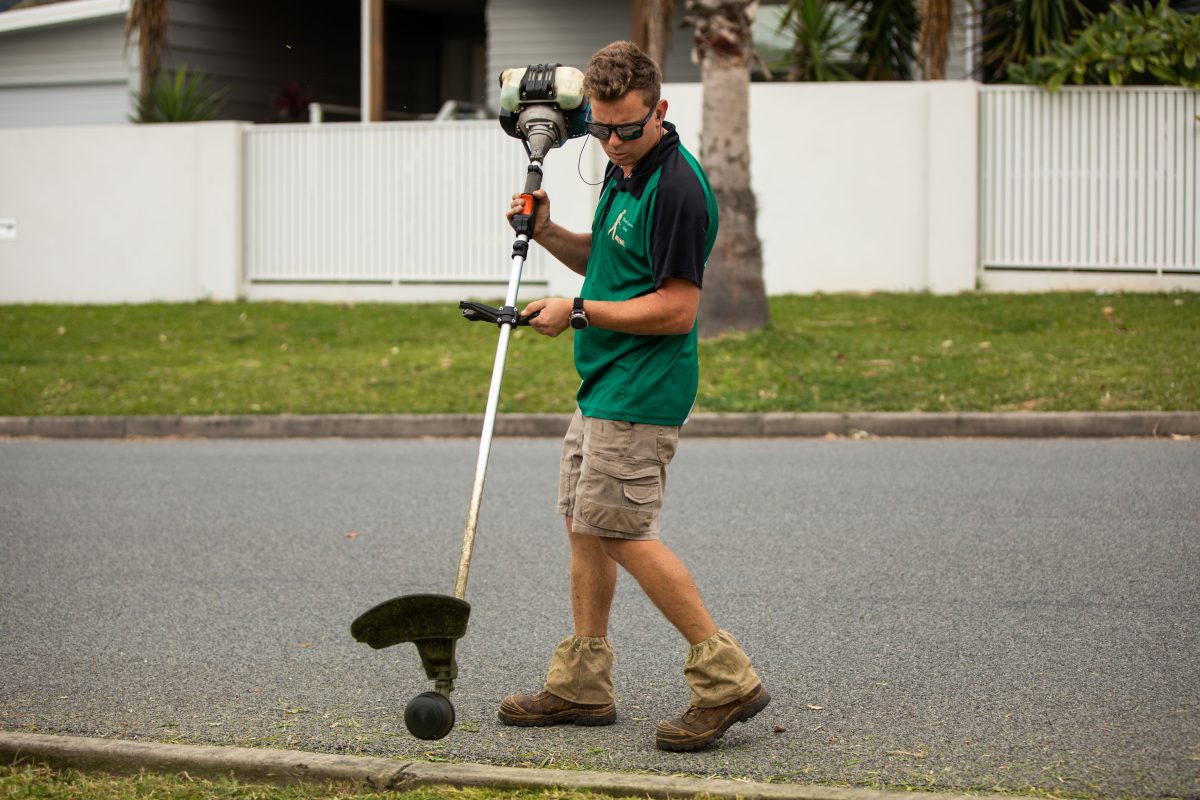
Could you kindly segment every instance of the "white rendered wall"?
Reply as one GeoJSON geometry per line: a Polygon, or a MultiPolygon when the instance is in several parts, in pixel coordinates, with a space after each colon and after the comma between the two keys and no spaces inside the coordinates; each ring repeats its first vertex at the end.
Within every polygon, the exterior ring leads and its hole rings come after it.
{"type": "MultiPolygon", "coordinates": [[[[753,84],[751,91],[751,162],[767,289],[772,295],[821,291],[962,291],[975,287],[977,268],[977,86],[968,82],[895,84],[753,84]]],[[[387,286],[310,282],[301,284],[247,283],[243,276],[243,127],[235,122],[194,125],[124,126],[0,130],[0,152],[22,154],[7,164],[0,186],[0,220],[16,219],[16,240],[0,239],[0,302],[129,302],[196,299],[439,300],[488,294],[488,288],[457,285],[387,286]]],[[[580,232],[589,228],[598,190],[580,179],[598,181],[605,158],[596,143],[578,139],[551,153],[545,164],[554,220],[580,232]]],[[[668,84],[664,89],[669,118],[679,126],[685,145],[699,155],[700,84],[668,84]]],[[[525,296],[546,292],[570,296],[578,290],[579,278],[553,261],[546,267],[547,286],[529,286],[525,296]]],[[[411,234],[445,240],[486,221],[455,218],[411,234]]],[[[512,235],[498,225],[494,257],[507,263],[512,235]]],[[[525,183],[522,171],[504,167],[514,193],[525,183]]],[[[429,191],[462,191],[446,182],[429,186],[429,191]]],[[[501,217],[507,198],[497,198],[496,216],[501,217]]],[[[407,216],[400,209],[393,217],[402,225],[407,216]]],[[[350,157],[371,159],[369,149],[350,157]]]]}
{"type": "Polygon", "coordinates": [[[0,301],[11,303],[105,303],[237,298],[240,288],[241,230],[241,123],[204,123],[193,125],[110,126],[0,129],[0,153],[19,154],[19,158],[4,158],[4,178],[0,182],[0,220],[15,220],[15,238],[0,238],[0,301]]]}
{"type": "MultiPolygon", "coordinates": [[[[929,291],[951,293],[974,288],[977,265],[977,85],[971,82],[757,84],[751,85],[750,128],[752,181],[758,204],[758,232],[763,245],[764,277],[769,295],[823,291],[929,291]]],[[[667,117],[679,127],[685,146],[700,156],[700,84],[665,85],[663,94],[669,103],[667,117]]]]}
{"type": "MultiPolygon", "coordinates": [[[[243,273],[243,127],[235,122],[194,125],[0,128],[0,302],[128,302],[233,298],[383,301],[439,301],[503,295],[503,285],[425,284],[375,285],[313,281],[302,283],[249,283],[243,273]]],[[[979,274],[979,86],[968,82],[892,84],[754,84],[751,89],[751,162],[767,290],[772,295],[821,291],[960,291],[974,288],[979,274]]],[[[1197,287],[1200,275],[1049,270],[986,271],[979,282],[993,291],[1043,291],[1057,289],[1157,291],[1197,287]]],[[[596,143],[577,138],[546,158],[546,181],[555,220],[578,231],[588,230],[598,190],[580,180],[598,181],[605,159],[596,143]]],[[[446,218],[434,229],[410,230],[409,234],[446,242],[470,229],[495,230],[495,259],[508,264],[512,233],[499,221],[507,202],[506,189],[496,197],[495,219],[446,218]]],[[[701,86],[695,83],[664,86],[669,118],[679,126],[685,145],[699,155],[701,86]]],[[[580,278],[550,261],[542,283],[527,283],[523,296],[576,294],[580,278]]],[[[518,191],[525,181],[519,163],[500,165],[499,185],[518,191]]],[[[463,186],[444,180],[411,195],[414,202],[427,203],[427,192],[463,192],[463,186]]],[[[370,150],[347,152],[347,157],[372,163],[370,150]]],[[[393,217],[401,227],[412,217],[399,208],[393,217]]]]}

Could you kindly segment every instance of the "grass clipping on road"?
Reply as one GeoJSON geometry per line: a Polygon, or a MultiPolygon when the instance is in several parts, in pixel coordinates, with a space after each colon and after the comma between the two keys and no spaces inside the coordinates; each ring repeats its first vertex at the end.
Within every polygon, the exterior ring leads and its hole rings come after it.
{"type": "MultiPolygon", "coordinates": [[[[771,299],[771,324],[764,330],[702,342],[698,412],[1195,410],[1200,407],[1200,295],[971,294],[943,297],[920,294],[782,296],[771,299]]],[[[497,339],[495,327],[463,321],[455,303],[409,305],[255,303],[251,302],[106,306],[0,306],[0,415],[435,413],[483,413],[497,339]]],[[[572,364],[571,333],[550,340],[522,327],[510,345],[501,412],[570,412],[579,381],[572,364]]]]}

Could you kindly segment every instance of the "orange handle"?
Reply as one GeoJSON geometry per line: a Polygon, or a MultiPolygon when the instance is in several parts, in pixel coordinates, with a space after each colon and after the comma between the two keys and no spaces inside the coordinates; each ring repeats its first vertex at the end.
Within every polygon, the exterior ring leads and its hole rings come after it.
{"type": "Polygon", "coordinates": [[[525,193],[521,195],[523,202],[522,208],[519,213],[526,215],[532,215],[534,208],[534,198],[532,194],[525,193]]]}

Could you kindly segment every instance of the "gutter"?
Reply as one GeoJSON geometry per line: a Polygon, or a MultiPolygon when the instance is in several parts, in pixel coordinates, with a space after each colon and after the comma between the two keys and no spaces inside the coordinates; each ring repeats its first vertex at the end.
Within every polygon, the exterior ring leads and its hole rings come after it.
{"type": "Polygon", "coordinates": [[[131,0],[70,0],[61,2],[0,13],[0,34],[22,32],[118,16],[125,16],[129,12],[131,0]]]}

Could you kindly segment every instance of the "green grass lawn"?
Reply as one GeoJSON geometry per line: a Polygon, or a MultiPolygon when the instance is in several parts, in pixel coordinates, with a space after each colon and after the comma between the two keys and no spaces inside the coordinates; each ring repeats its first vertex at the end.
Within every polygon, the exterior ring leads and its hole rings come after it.
{"type": "Polygon", "coordinates": [[[4,800],[326,800],[334,798],[353,798],[357,800],[613,800],[607,797],[586,792],[562,791],[459,789],[442,786],[421,787],[407,792],[370,792],[361,789],[313,786],[279,787],[241,783],[231,779],[215,780],[194,779],[185,775],[162,775],[146,773],[130,777],[116,777],[84,773],[73,770],[55,771],[42,767],[0,765],[0,797],[4,800]]]}
{"type": "MultiPolygon", "coordinates": [[[[1105,295],[1067,293],[1032,295],[822,295],[773,297],[768,329],[702,343],[698,410],[712,412],[787,411],[1195,410],[1200,407],[1200,294],[1105,295]]],[[[455,303],[412,305],[357,304],[203,303],[123,306],[0,306],[0,415],[306,413],[482,413],[497,339],[494,327],[462,321],[455,303]]],[[[521,328],[510,347],[501,412],[569,412],[579,380],[573,369],[569,334],[551,340],[521,328]]]]}

